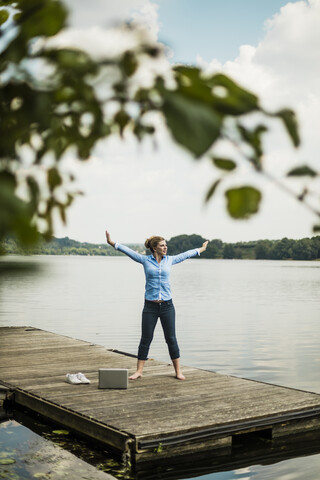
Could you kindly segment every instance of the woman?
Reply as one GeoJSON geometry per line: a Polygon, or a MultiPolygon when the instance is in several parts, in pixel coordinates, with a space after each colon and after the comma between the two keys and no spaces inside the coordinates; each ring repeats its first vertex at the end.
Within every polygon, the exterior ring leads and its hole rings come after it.
{"type": "Polygon", "coordinates": [[[144,268],[146,278],[145,295],[145,302],[142,314],[142,327],[141,338],[138,351],[137,371],[128,379],[134,380],[142,377],[143,368],[147,359],[150,346],[158,318],[160,319],[177,379],[184,380],[185,378],[181,371],[180,364],[180,354],[175,333],[175,309],[171,299],[170,272],[172,265],[179,263],[189,258],[199,255],[206,250],[208,241],[204,242],[202,247],[184,252],[178,255],[172,256],[167,256],[167,247],[165,239],[159,236],[153,236],[147,239],[145,243],[146,248],[150,249],[152,255],[146,256],[138,253],[123,245],[113,242],[108,231],[106,231],[106,238],[108,243],[116,249],[124,253],[135,261],[142,264],[144,268]]]}

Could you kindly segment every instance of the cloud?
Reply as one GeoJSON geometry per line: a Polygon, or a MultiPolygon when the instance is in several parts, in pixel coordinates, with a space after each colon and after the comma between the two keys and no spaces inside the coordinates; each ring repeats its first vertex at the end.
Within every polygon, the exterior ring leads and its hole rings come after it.
{"type": "Polygon", "coordinates": [[[222,70],[246,86],[256,91],[261,97],[263,101],[279,106],[289,101],[297,105],[302,99],[303,103],[314,95],[319,96],[320,92],[320,63],[318,49],[320,42],[320,0],[311,0],[289,3],[265,23],[266,35],[257,47],[246,45],[240,46],[238,58],[221,65],[217,60],[207,63],[198,56],[198,63],[209,71],[215,71],[222,70]]]}
{"type": "Polygon", "coordinates": [[[255,64],[264,66],[272,76],[276,77],[284,88],[283,93],[285,98],[298,95],[303,98],[308,90],[319,93],[320,89],[319,77],[320,73],[320,64],[317,46],[320,42],[320,0],[309,0],[309,2],[303,1],[287,4],[271,19],[266,22],[266,35],[262,43],[258,46],[255,57],[255,64]]]}
{"type": "Polygon", "coordinates": [[[307,162],[320,172],[320,159],[317,153],[320,148],[320,138],[318,134],[318,126],[320,122],[320,58],[318,52],[318,46],[320,42],[320,0],[311,0],[287,4],[275,15],[265,23],[266,35],[257,47],[246,45],[240,47],[238,56],[235,60],[221,64],[215,59],[211,62],[205,62],[198,56],[198,64],[209,73],[223,72],[232,77],[242,85],[257,93],[263,106],[269,110],[290,107],[296,111],[298,116],[302,141],[301,146],[296,152],[289,143],[283,128],[279,129],[279,124],[275,125],[266,139],[266,168],[273,172],[285,173],[289,168],[297,164],[303,164],[307,162]]]}
{"type": "Polygon", "coordinates": [[[116,2],[112,0],[92,0],[89,9],[87,1],[83,0],[77,0],[76,4],[71,0],[63,0],[69,11],[69,18],[68,27],[63,35],[59,35],[62,43],[70,43],[87,51],[89,50],[91,54],[97,55],[97,51],[105,50],[111,47],[111,54],[116,46],[121,49],[123,44],[128,48],[135,44],[137,36],[123,30],[117,33],[116,29],[119,25],[129,23],[133,25],[142,32],[145,37],[152,42],[157,40],[159,31],[158,14],[158,6],[149,0],[123,0],[116,2]],[[126,45],[128,38],[133,44],[126,45]]]}
{"type": "Polygon", "coordinates": [[[149,31],[151,41],[157,42],[158,38],[158,34],[160,29],[158,15],[158,5],[149,1],[144,3],[140,9],[133,12],[132,15],[132,20],[133,18],[132,24],[138,27],[141,26],[149,31]]]}
{"type": "Polygon", "coordinates": [[[74,0],[63,0],[70,13],[69,18],[69,24],[70,28],[75,28],[86,29],[94,26],[98,26],[104,28],[109,28],[123,22],[126,22],[132,19],[132,12],[142,10],[151,2],[148,0],[123,0],[119,1],[109,0],[91,0],[89,7],[87,0],[77,0],[76,5],[74,0]]]}
{"type": "Polygon", "coordinates": [[[47,42],[47,45],[58,47],[68,47],[79,48],[87,53],[97,60],[105,58],[111,58],[119,55],[129,48],[133,48],[139,43],[140,37],[133,32],[124,28],[103,28],[99,26],[92,26],[86,29],[78,28],[69,28],[63,31],[54,37],[50,38],[47,42]]]}

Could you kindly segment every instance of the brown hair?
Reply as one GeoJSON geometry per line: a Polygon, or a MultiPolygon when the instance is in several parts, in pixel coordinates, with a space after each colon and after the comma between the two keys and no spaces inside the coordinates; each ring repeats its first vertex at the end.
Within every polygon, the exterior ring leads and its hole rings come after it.
{"type": "Polygon", "coordinates": [[[153,252],[158,243],[166,239],[162,238],[164,237],[158,236],[150,236],[145,242],[145,247],[151,250],[151,252],[153,252]]]}

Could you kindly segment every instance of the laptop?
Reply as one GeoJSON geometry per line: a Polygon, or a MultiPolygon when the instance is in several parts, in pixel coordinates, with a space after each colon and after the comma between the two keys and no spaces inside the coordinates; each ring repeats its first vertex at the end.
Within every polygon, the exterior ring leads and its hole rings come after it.
{"type": "Polygon", "coordinates": [[[99,368],[99,388],[104,389],[128,389],[128,369],[110,368],[99,368]]]}

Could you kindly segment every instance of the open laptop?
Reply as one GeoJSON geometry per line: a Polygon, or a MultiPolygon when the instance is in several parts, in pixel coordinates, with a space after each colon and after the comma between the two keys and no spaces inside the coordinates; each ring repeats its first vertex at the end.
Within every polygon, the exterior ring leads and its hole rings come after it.
{"type": "Polygon", "coordinates": [[[128,389],[128,369],[110,368],[99,368],[99,388],[106,389],[128,389]]]}

